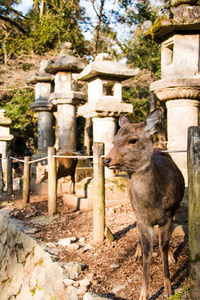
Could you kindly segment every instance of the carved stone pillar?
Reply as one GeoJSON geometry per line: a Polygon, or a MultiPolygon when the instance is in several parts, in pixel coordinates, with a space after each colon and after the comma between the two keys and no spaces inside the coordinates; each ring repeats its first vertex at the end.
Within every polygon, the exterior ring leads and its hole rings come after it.
{"type": "MultiPolygon", "coordinates": [[[[189,126],[198,126],[199,122],[199,111],[200,89],[198,86],[199,79],[186,79],[174,79],[162,80],[158,81],[151,85],[151,88],[160,100],[166,101],[167,113],[167,127],[168,143],[167,148],[171,151],[177,150],[179,151],[183,150],[187,150],[188,130],[189,126]]],[[[170,154],[183,173],[187,185],[188,180],[187,169],[187,152],[171,152],[170,154]]]]}

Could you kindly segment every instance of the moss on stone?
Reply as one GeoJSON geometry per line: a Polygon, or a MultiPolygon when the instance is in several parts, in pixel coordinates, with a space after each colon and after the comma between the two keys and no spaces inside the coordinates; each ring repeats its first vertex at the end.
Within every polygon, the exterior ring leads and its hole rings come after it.
{"type": "Polygon", "coordinates": [[[44,262],[43,258],[41,258],[35,263],[34,267],[39,266],[41,266],[44,262]]]}

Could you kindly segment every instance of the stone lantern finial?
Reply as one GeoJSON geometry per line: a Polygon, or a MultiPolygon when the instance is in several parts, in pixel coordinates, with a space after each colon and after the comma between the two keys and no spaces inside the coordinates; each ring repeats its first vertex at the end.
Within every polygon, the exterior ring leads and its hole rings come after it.
{"type": "Polygon", "coordinates": [[[70,42],[64,42],[60,44],[60,50],[61,48],[60,55],[61,56],[65,56],[67,55],[74,56],[74,53],[72,49],[72,43],[70,42]]]}

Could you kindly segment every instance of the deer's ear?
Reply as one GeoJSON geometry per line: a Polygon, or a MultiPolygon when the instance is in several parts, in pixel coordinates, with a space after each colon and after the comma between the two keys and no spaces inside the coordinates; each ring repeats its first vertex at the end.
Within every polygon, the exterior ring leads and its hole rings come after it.
{"type": "Polygon", "coordinates": [[[121,127],[127,123],[131,123],[128,118],[124,115],[121,115],[119,119],[119,126],[121,127]]]}
{"type": "Polygon", "coordinates": [[[143,124],[143,129],[148,132],[150,133],[150,135],[154,134],[156,132],[160,129],[162,122],[162,110],[160,109],[155,109],[154,111],[150,113],[143,124]]]}

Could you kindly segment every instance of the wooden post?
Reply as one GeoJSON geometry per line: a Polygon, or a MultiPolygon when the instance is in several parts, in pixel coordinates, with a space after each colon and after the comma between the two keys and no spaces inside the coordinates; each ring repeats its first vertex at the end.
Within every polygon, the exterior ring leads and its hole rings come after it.
{"type": "Polygon", "coordinates": [[[11,153],[12,152],[8,151],[7,156],[7,196],[8,196],[12,195],[13,191],[12,173],[12,159],[9,157],[11,157],[11,153]]]}
{"type": "Polygon", "coordinates": [[[190,127],[188,131],[188,203],[188,224],[189,246],[190,274],[190,295],[192,300],[198,300],[200,297],[200,127],[190,127]]]}
{"type": "Polygon", "coordinates": [[[93,239],[95,243],[102,243],[104,239],[105,223],[105,181],[104,170],[103,161],[101,155],[105,154],[104,153],[104,144],[95,142],[93,145],[93,159],[94,181],[93,203],[93,239]]]}
{"type": "Polygon", "coordinates": [[[2,163],[2,154],[0,154],[0,194],[4,193],[3,192],[3,189],[4,185],[3,178],[2,163]]]}
{"type": "Polygon", "coordinates": [[[24,159],[24,170],[23,187],[23,199],[24,205],[27,205],[28,204],[30,199],[29,200],[30,196],[30,166],[29,162],[30,160],[30,156],[25,156],[24,159]]]}
{"type": "Polygon", "coordinates": [[[57,189],[56,170],[56,159],[57,158],[53,157],[56,153],[56,149],[53,147],[48,147],[48,212],[50,216],[54,216],[52,215],[56,213],[56,207],[57,189]]]}

